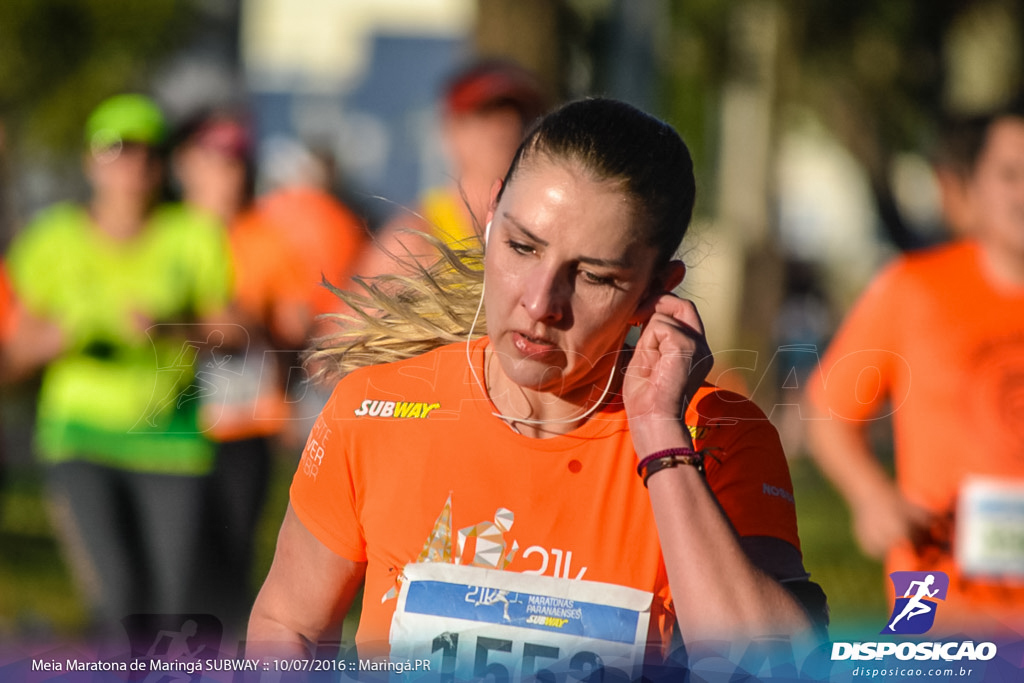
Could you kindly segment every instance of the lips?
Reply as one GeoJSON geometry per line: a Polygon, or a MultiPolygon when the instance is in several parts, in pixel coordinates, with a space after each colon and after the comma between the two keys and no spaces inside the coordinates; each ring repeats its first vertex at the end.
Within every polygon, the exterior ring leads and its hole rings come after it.
{"type": "Polygon", "coordinates": [[[560,349],[553,341],[538,337],[533,337],[521,331],[512,332],[511,337],[514,347],[524,356],[537,360],[542,360],[548,357],[560,355],[560,349]]]}

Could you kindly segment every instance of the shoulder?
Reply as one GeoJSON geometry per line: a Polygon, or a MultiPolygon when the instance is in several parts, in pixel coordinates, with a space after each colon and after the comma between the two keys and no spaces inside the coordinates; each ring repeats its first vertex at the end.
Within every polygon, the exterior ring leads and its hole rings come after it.
{"type": "Polygon", "coordinates": [[[47,208],[36,214],[28,225],[16,235],[10,246],[7,256],[12,271],[17,271],[23,260],[32,258],[37,255],[52,258],[67,252],[75,253],[80,252],[82,243],[92,239],[88,214],[83,207],[69,203],[61,203],[47,208]]]}
{"type": "Polygon", "coordinates": [[[860,297],[844,323],[843,328],[865,333],[876,339],[886,338],[894,344],[915,334],[913,317],[943,315],[944,303],[950,296],[969,297],[974,290],[964,284],[980,280],[972,274],[977,272],[979,259],[976,244],[970,241],[956,241],[950,243],[905,254],[895,259],[883,268],[860,297]]]}
{"type": "Polygon", "coordinates": [[[45,233],[50,234],[79,232],[88,227],[90,223],[88,213],[83,206],[69,202],[62,202],[48,207],[38,212],[24,230],[23,234],[40,234],[45,233]]]}
{"type": "Polygon", "coordinates": [[[956,240],[951,242],[910,253],[899,259],[905,263],[905,268],[912,272],[925,272],[947,267],[953,264],[960,263],[966,258],[971,258],[979,247],[973,240],[956,240]]]}
{"type": "Polygon", "coordinates": [[[229,231],[233,240],[236,236],[248,239],[257,239],[275,242],[283,241],[283,237],[264,212],[259,210],[255,207],[251,207],[235,218],[231,224],[229,231]]]}
{"type": "Polygon", "coordinates": [[[421,207],[426,215],[449,215],[459,210],[459,205],[450,191],[445,188],[438,187],[427,189],[420,198],[421,207]]]}
{"type": "Polygon", "coordinates": [[[909,253],[896,258],[883,269],[877,279],[892,287],[903,286],[912,284],[934,286],[949,281],[951,272],[963,269],[964,265],[975,261],[977,246],[972,241],[961,240],[909,253]]]}
{"type": "Polygon", "coordinates": [[[332,228],[340,226],[347,227],[360,224],[358,217],[348,206],[328,192],[312,188],[292,187],[276,190],[260,198],[256,205],[257,210],[266,214],[272,220],[282,222],[283,226],[312,217],[320,218],[332,228]]]}
{"type": "Polygon", "coordinates": [[[869,329],[891,332],[903,322],[901,312],[906,311],[908,306],[931,300],[948,290],[952,273],[963,272],[965,262],[976,261],[971,254],[975,246],[969,242],[959,241],[900,255],[883,266],[860,295],[844,321],[843,328],[860,330],[869,329]]]}
{"type": "Polygon", "coordinates": [[[785,458],[777,431],[763,410],[750,399],[732,391],[722,389],[706,383],[698,392],[688,409],[686,421],[697,448],[706,448],[730,459],[755,457],[762,458],[785,458]]]}
{"type": "Polygon", "coordinates": [[[217,218],[208,213],[181,203],[167,203],[154,208],[147,226],[150,244],[166,256],[173,254],[180,260],[186,260],[199,267],[206,267],[213,263],[226,263],[229,256],[230,247],[227,230],[217,218]]]}
{"type": "Polygon", "coordinates": [[[796,549],[800,547],[796,524],[795,498],[785,454],[777,432],[762,410],[749,399],[733,392],[706,385],[697,393],[686,418],[694,437],[695,448],[707,452],[706,475],[709,486],[739,535],[743,537],[770,537],[784,541],[796,549]]]}
{"type": "Polygon", "coordinates": [[[752,458],[760,460],[784,460],[784,455],[777,431],[766,415],[752,400],[737,393],[719,388],[706,383],[696,394],[687,411],[686,422],[697,449],[706,449],[720,460],[725,458],[733,465],[740,461],[748,461],[752,458]]]}
{"type": "Polygon", "coordinates": [[[768,422],[767,416],[752,400],[738,393],[718,387],[706,382],[696,393],[687,412],[687,423],[706,428],[728,426],[748,421],[761,422],[768,422]]]}

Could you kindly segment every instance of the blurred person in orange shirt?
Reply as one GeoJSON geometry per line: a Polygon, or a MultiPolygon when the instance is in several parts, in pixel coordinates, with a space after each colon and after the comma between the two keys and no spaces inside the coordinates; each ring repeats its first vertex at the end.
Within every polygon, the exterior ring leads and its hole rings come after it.
{"type": "Polygon", "coordinates": [[[1024,346],[1024,111],[1019,102],[989,117],[973,153],[954,227],[961,239],[896,259],[872,283],[848,315],[822,361],[819,376],[808,385],[813,414],[807,424],[811,452],[852,508],[855,535],[866,554],[885,558],[887,571],[943,571],[951,578],[946,603],[936,614],[936,627],[950,633],[967,629],[1024,632],[1024,346]],[[895,444],[895,481],[876,458],[866,430],[870,422],[885,414],[892,415],[895,444]]]}
{"type": "Polygon", "coordinates": [[[252,598],[249,585],[254,533],[266,496],[276,435],[280,434],[289,416],[284,384],[293,357],[304,344],[311,318],[305,262],[278,228],[251,205],[254,170],[251,133],[246,116],[225,109],[200,112],[181,127],[172,162],[185,203],[219,221],[228,230],[233,272],[232,300],[224,319],[222,344],[199,358],[196,375],[203,383],[202,428],[217,443],[216,461],[211,480],[210,523],[206,525],[207,545],[206,600],[231,633],[242,625],[252,598]]]}
{"type": "Polygon", "coordinates": [[[512,61],[491,59],[475,62],[452,75],[444,86],[441,101],[441,132],[447,159],[451,169],[450,184],[426,190],[415,210],[406,210],[391,220],[375,239],[375,245],[364,254],[354,271],[359,277],[371,277],[396,271],[396,259],[434,256],[436,251],[411,231],[417,231],[433,236],[452,248],[472,247],[482,235],[485,215],[488,208],[494,183],[503,178],[527,129],[549,106],[540,83],[532,73],[512,61]]]}
{"type": "Polygon", "coordinates": [[[949,234],[954,237],[968,237],[972,220],[970,204],[970,189],[974,166],[980,148],[984,142],[989,117],[982,115],[949,115],[941,123],[937,142],[931,158],[931,165],[939,190],[942,217],[949,234]]]}
{"type": "Polygon", "coordinates": [[[366,222],[330,191],[330,173],[323,162],[300,142],[280,140],[266,160],[266,173],[270,189],[260,197],[254,206],[254,211],[264,221],[275,228],[293,250],[301,255],[306,301],[313,315],[338,312],[341,303],[324,283],[342,287],[352,274],[353,268],[367,241],[368,233],[366,222]]]}
{"type": "Polygon", "coordinates": [[[13,294],[5,272],[0,262],[0,377],[7,375],[8,355],[7,344],[17,326],[17,311],[13,294]]]}

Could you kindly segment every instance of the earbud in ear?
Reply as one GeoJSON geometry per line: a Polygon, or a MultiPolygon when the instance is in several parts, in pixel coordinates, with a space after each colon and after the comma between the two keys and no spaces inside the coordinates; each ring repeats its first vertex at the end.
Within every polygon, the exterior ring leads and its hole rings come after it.
{"type": "Polygon", "coordinates": [[[486,247],[488,241],[492,223],[492,221],[488,221],[485,226],[484,239],[484,246],[486,247]]]}

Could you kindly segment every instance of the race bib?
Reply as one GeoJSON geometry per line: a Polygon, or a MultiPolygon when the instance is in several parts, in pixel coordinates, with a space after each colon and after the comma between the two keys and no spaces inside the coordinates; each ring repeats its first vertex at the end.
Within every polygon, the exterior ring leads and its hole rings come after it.
{"type": "Polygon", "coordinates": [[[215,437],[227,439],[253,435],[248,432],[257,433],[273,433],[276,422],[284,417],[285,411],[281,390],[278,384],[278,365],[276,355],[255,342],[247,352],[227,353],[212,352],[204,355],[198,364],[196,380],[199,390],[201,426],[215,437]]]}
{"type": "MultiPolygon", "coordinates": [[[[620,671],[629,681],[639,676],[646,645],[652,593],[616,585],[441,563],[414,563],[406,566],[390,633],[391,661],[429,661],[429,678],[454,681],[494,680],[499,681],[583,679],[599,669],[620,671]]],[[[410,671],[403,680],[416,679],[417,671],[410,671]]]]}
{"type": "Polygon", "coordinates": [[[956,558],[962,572],[967,576],[1011,578],[1024,581],[1024,481],[987,478],[976,478],[968,481],[961,489],[958,504],[956,532],[956,558]]]}

